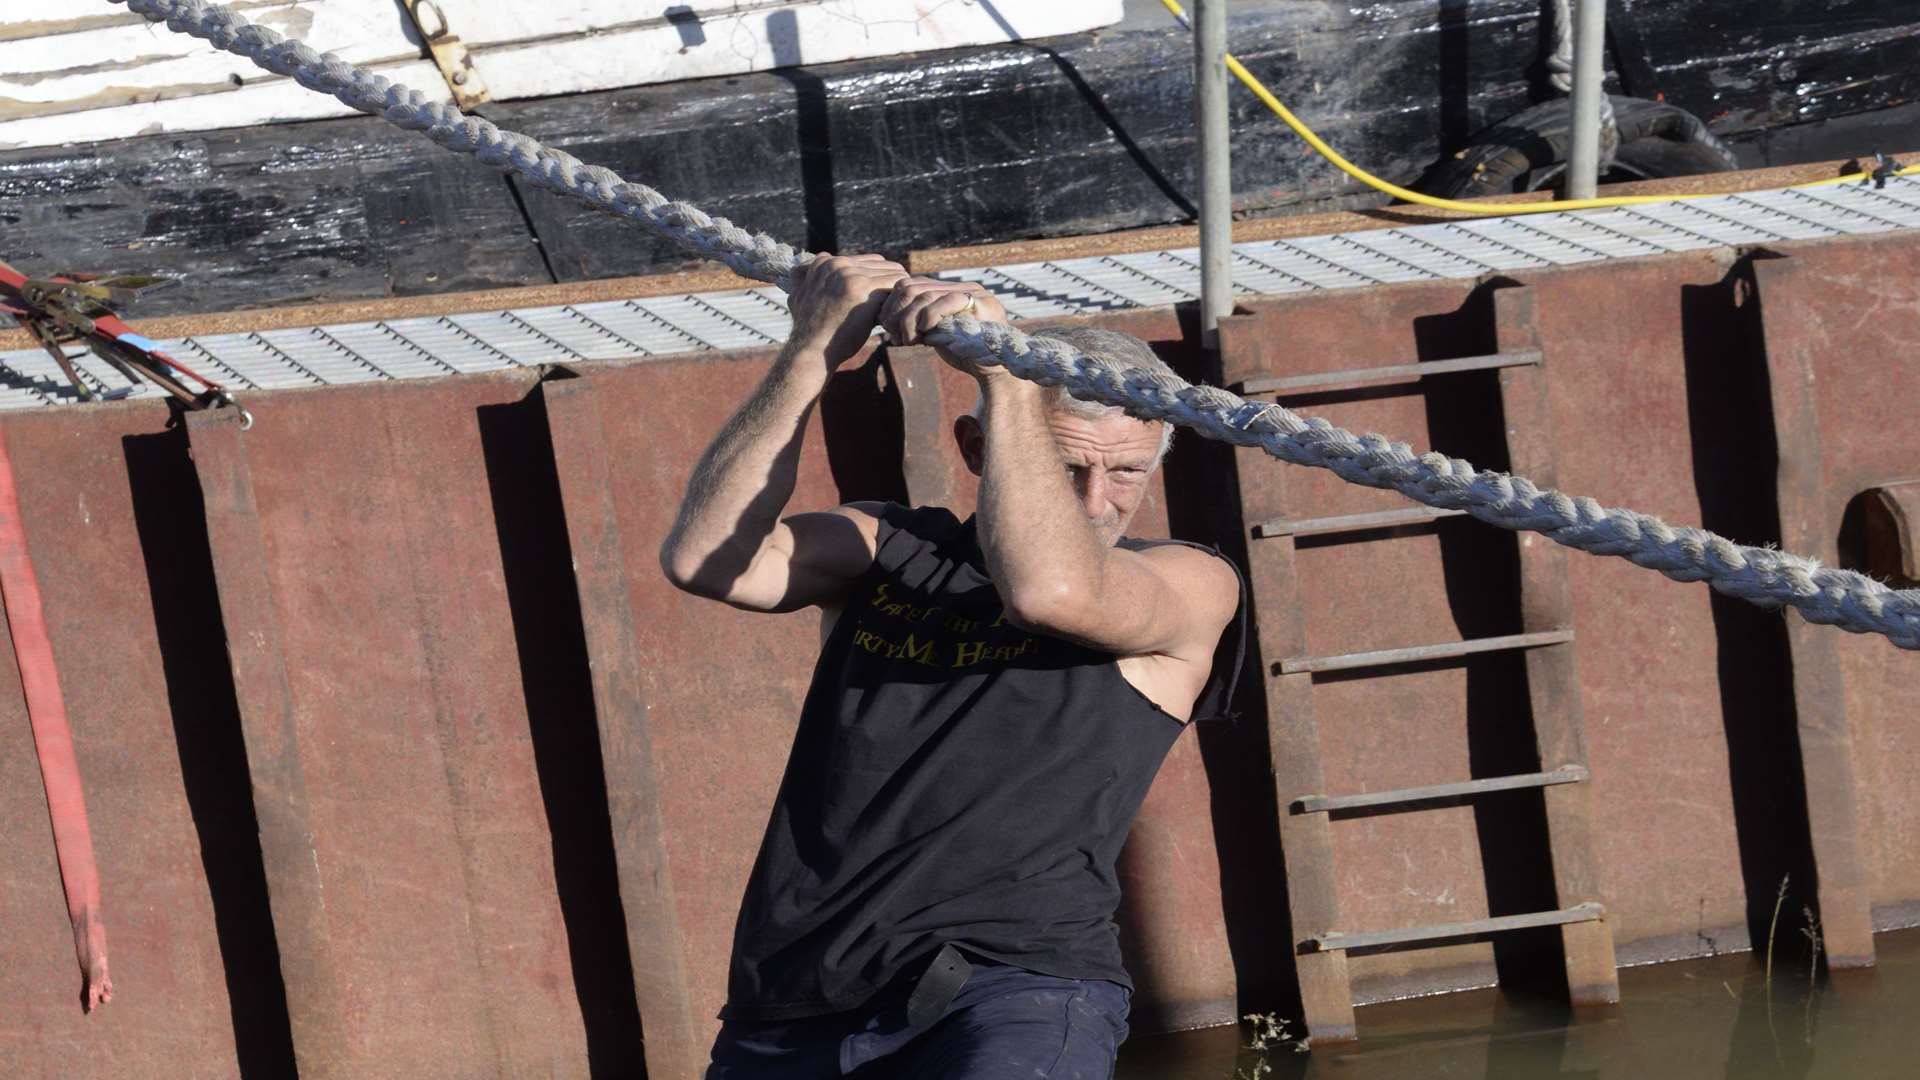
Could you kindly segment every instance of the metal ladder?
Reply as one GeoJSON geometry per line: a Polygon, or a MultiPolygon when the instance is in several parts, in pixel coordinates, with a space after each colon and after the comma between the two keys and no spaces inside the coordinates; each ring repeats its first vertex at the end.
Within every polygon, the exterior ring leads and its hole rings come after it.
{"type": "MultiPolygon", "coordinates": [[[[1254,580],[1268,587],[1255,594],[1259,632],[1270,681],[1267,692],[1268,728],[1304,1021],[1313,1042],[1341,1042],[1357,1038],[1347,953],[1360,948],[1431,946],[1532,928],[1559,926],[1571,999],[1577,1005],[1617,1003],[1618,985],[1612,937],[1600,895],[1600,875],[1591,835],[1591,802],[1565,550],[1539,536],[1523,535],[1518,545],[1522,626],[1520,634],[1328,656],[1310,656],[1298,590],[1295,541],[1301,536],[1421,524],[1461,513],[1418,506],[1368,514],[1310,518],[1287,516],[1283,472],[1254,452],[1242,452],[1241,490],[1263,492],[1261,516],[1278,509],[1282,515],[1252,525],[1248,559],[1254,580]],[[1315,674],[1463,657],[1502,650],[1523,650],[1531,714],[1541,771],[1354,795],[1326,795],[1314,703],[1315,674]],[[1337,811],[1414,805],[1524,788],[1543,789],[1557,909],[1457,923],[1363,930],[1343,923],[1335,882],[1329,815],[1337,811]]],[[[1221,322],[1221,354],[1228,379],[1250,396],[1497,369],[1511,470],[1544,485],[1554,484],[1555,466],[1546,366],[1535,326],[1531,290],[1520,285],[1495,291],[1496,353],[1470,358],[1299,376],[1252,376],[1273,333],[1260,316],[1232,316],[1221,322]]]]}

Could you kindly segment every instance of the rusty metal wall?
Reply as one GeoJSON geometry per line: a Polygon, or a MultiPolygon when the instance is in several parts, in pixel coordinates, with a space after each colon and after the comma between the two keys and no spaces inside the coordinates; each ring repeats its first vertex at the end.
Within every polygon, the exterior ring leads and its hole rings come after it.
{"type": "MultiPolygon", "coordinates": [[[[93,816],[118,995],[85,1018],[16,673],[0,664],[1,789],[0,1074],[32,1077],[98,1073],[400,1076],[551,1075],[693,1075],[716,1025],[736,904],[777,786],[816,644],[811,616],[752,617],[677,594],[659,574],[654,554],[696,455],[771,360],[762,352],[427,382],[256,395],[252,432],[206,416],[182,426],[155,403],[47,410],[4,420],[93,816]]],[[[1834,539],[1860,490],[1920,473],[1920,368],[1894,359],[1920,332],[1910,238],[1787,246],[1796,283],[1728,252],[1529,275],[1547,351],[1561,487],[1758,542],[1790,534],[1834,539]],[[1779,452],[1819,466],[1818,498],[1794,500],[1743,451],[1783,440],[1765,387],[1769,365],[1810,364],[1818,433],[1779,452]]],[[[1570,568],[1605,898],[1623,962],[1743,948],[1783,874],[1805,889],[1847,871],[1809,832],[1834,771],[1800,752],[1811,736],[1792,703],[1798,653],[1784,621],[1617,561],[1576,557],[1570,568]]],[[[1227,1021],[1248,1008],[1287,1008],[1293,961],[1258,663],[1244,679],[1238,724],[1199,725],[1168,758],[1124,856],[1123,942],[1138,979],[1137,1032],[1227,1021]]],[[[1302,606],[1315,653],[1510,632],[1514,539],[1463,520],[1369,537],[1301,543],[1302,606]]],[[[1527,704],[1511,659],[1489,657],[1376,678],[1328,678],[1317,688],[1325,775],[1336,793],[1507,771],[1527,704]]],[[[1538,795],[1474,809],[1348,818],[1332,827],[1344,908],[1365,928],[1473,918],[1537,892],[1538,795]]],[[[837,381],[809,431],[795,505],[882,496],[972,505],[947,427],[971,402],[970,383],[924,350],[899,350],[837,381]]],[[[1845,707],[1827,727],[1849,759],[1862,896],[1882,927],[1920,921],[1920,734],[1905,707],[1915,659],[1883,642],[1828,634],[1845,707]]],[[[1270,339],[1259,362],[1289,374],[1489,351],[1492,287],[1466,281],[1249,303],[1270,339]]],[[[1312,412],[1498,465],[1503,423],[1490,377],[1469,374],[1417,395],[1400,388],[1306,402],[1312,412]]],[[[1246,554],[1234,453],[1193,440],[1178,445],[1139,525],[1246,554]]],[[[1526,964],[1480,944],[1355,959],[1361,999],[1484,981],[1526,964]]],[[[1153,341],[1185,374],[1217,378],[1186,314],[1168,309],[1102,319],[1153,341]]],[[[1393,498],[1296,470],[1291,492],[1320,515],[1395,507],[1393,498]]]]}
{"type": "MultiPolygon", "coordinates": [[[[1787,316],[1794,328],[1794,344],[1813,373],[1805,381],[1813,403],[1821,450],[1815,472],[1816,504],[1809,515],[1812,530],[1828,545],[1827,558],[1835,558],[1834,541],[1844,550],[1851,520],[1865,491],[1898,481],[1920,479],[1920,434],[1913,427],[1920,402],[1920,364],[1913,361],[1914,334],[1920,334],[1920,278],[1891,270],[1890,261],[1912,259],[1913,247],[1881,239],[1844,244],[1826,243],[1793,250],[1806,286],[1792,295],[1787,316]]],[[[1920,783],[1920,726],[1910,705],[1917,677],[1915,658],[1861,638],[1837,634],[1834,641],[1858,795],[1860,839],[1876,924],[1880,929],[1920,924],[1920,783]]],[[[1919,553],[1909,532],[1905,557],[1910,567],[1919,553]]],[[[1898,575],[1896,566],[1875,566],[1881,574],[1898,575]]]]}
{"type": "MultiPolygon", "coordinates": [[[[1885,928],[1914,922],[1913,795],[1895,778],[1913,765],[1913,724],[1890,704],[1911,680],[1914,658],[1883,643],[1810,627],[1842,660],[1824,684],[1845,707],[1812,721],[1794,693],[1819,678],[1787,642],[1798,621],[1668,581],[1618,560],[1575,558],[1570,567],[1597,807],[1596,838],[1622,963],[1738,948],[1764,933],[1784,879],[1788,927],[1821,889],[1858,871],[1869,881],[1854,913],[1885,928]],[[1822,724],[1856,763],[1858,807],[1833,807],[1863,849],[1858,868],[1820,851],[1808,821],[1844,789],[1808,741],[1822,724]]],[[[1779,253],[1716,253],[1530,275],[1546,350],[1562,489],[1716,529],[1750,543],[1782,542],[1832,560],[1846,508],[1862,491],[1920,470],[1912,429],[1920,372],[1891,360],[1920,323],[1899,301],[1914,284],[1863,271],[1863,261],[1908,258],[1912,244],[1883,239],[1787,246],[1779,253]],[[1787,356],[1805,364],[1796,377],[1818,406],[1817,431],[1777,430],[1768,359],[1787,356]],[[1817,498],[1789,500],[1784,462],[1812,458],[1817,498]]],[[[1313,655],[1515,632],[1511,545],[1471,522],[1444,521],[1430,527],[1301,545],[1303,600],[1313,655]]],[[[1328,788],[1370,790],[1531,769],[1518,659],[1505,655],[1379,678],[1325,679],[1317,689],[1328,788]]],[[[1511,796],[1435,813],[1356,818],[1333,826],[1343,912],[1358,928],[1448,922],[1553,905],[1526,852],[1543,852],[1537,796],[1511,796]]],[[[1268,345],[1251,366],[1228,357],[1229,380],[1493,353],[1492,282],[1374,289],[1363,295],[1251,303],[1268,345]]],[[[1290,403],[1355,430],[1379,430],[1498,468],[1505,453],[1491,373],[1290,403]]],[[[1361,997],[1406,993],[1429,976],[1447,982],[1491,975],[1492,949],[1480,944],[1354,959],[1361,997]]],[[[1298,501],[1320,515],[1394,508],[1397,499],[1316,474],[1288,476],[1298,501]]]]}
{"type": "Polygon", "coordinates": [[[159,1076],[186,1064],[211,1074],[233,1074],[241,1061],[264,1065],[281,1059],[288,1037],[257,855],[250,858],[252,812],[246,788],[224,779],[244,758],[237,745],[231,692],[220,692],[225,663],[217,633],[208,641],[204,541],[195,551],[191,507],[178,519],[156,505],[179,500],[194,487],[181,440],[162,432],[160,413],[116,408],[84,416],[18,416],[3,433],[15,457],[21,508],[74,734],[98,862],[108,878],[103,896],[116,998],[99,1013],[85,1017],[42,786],[9,639],[0,679],[0,928],[0,1074],[36,1078],[133,1072],[159,1076]],[[231,903],[214,903],[210,885],[223,890],[231,903]]]}

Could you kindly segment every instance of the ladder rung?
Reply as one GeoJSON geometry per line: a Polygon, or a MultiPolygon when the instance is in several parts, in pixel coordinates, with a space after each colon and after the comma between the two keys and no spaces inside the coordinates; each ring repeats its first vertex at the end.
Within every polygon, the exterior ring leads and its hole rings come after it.
{"type": "Polygon", "coordinates": [[[1349,933],[1332,932],[1301,942],[1306,951],[1325,952],[1389,945],[1420,943],[1526,929],[1594,921],[1604,917],[1604,906],[1590,902],[1561,910],[1490,918],[1461,923],[1441,924],[1406,929],[1349,933]]]}
{"type": "Polygon", "coordinates": [[[1294,376],[1258,378],[1245,381],[1240,389],[1242,394],[1282,393],[1334,385],[1419,377],[1538,364],[1543,358],[1537,349],[1475,357],[1294,376]]]}
{"type": "Polygon", "coordinates": [[[1574,765],[1546,772],[1529,773],[1346,796],[1309,795],[1296,800],[1292,806],[1295,813],[1316,813],[1418,802],[1499,791],[1553,786],[1587,781],[1590,774],[1585,767],[1574,765]]]}
{"type": "Polygon", "coordinates": [[[1575,638],[1572,630],[1555,630],[1380,651],[1354,653],[1323,657],[1306,657],[1285,659],[1280,662],[1280,675],[1333,671],[1457,657],[1480,653],[1569,643],[1575,638]]]}
{"type": "Polygon", "coordinates": [[[1418,524],[1440,519],[1466,515],[1467,511],[1417,507],[1360,514],[1296,520],[1278,518],[1254,526],[1253,536],[1257,538],[1273,538],[1291,535],[1307,535],[1418,524]]]}

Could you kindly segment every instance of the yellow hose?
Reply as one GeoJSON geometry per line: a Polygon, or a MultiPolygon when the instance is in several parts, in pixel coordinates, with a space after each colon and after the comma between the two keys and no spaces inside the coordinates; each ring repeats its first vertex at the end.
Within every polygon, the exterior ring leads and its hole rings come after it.
{"type": "MultiPolygon", "coordinates": [[[[1336,167],[1363,184],[1406,202],[1464,214],[1500,216],[1591,209],[1719,197],[1728,193],[1614,196],[1580,200],[1490,204],[1438,198],[1407,189],[1370,174],[1349,162],[1306,126],[1231,54],[1224,55],[1226,68],[1300,137],[1336,167]]],[[[1793,186],[1809,188],[1872,180],[1869,173],[1856,173],[1793,186]]],[[[1175,0],[1160,1],[1184,25],[1190,25],[1184,8],[1175,0]]],[[[1920,164],[1899,169],[1890,175],[1905,176],[1920,172],[1920,164]]]]}

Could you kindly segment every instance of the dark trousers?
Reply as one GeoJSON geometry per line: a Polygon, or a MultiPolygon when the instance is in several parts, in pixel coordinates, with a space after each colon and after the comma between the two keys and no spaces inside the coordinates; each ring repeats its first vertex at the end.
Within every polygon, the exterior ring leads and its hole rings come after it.
{"type": "Polygon", "coordinates": [[[918,1026],[909,1023],[905,999],[895,996],[866,1009],[776,1023],[726,1022],[713,1048],[707,1080],[822,1080],[829,1078],[940,1080],[1110,1080],[1119,1046],[1126,1037],[1130,992],[1112,981],[1061,979],[975,958],[971,975],[942,1014],[918,1026]]]}

